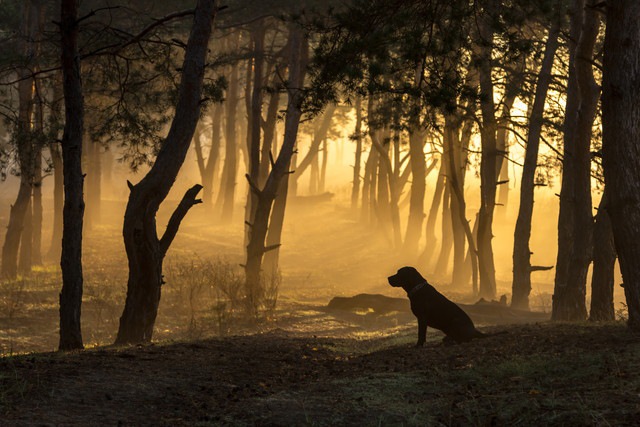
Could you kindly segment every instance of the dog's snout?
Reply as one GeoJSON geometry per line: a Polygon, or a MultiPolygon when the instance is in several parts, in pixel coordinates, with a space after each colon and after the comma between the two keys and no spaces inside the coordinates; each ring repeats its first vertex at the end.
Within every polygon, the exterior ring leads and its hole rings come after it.
{"type": "Polygon", "coordinates": [[[388,283],[392,286],[396,287],[400,286],[399,279],[397,275],[397,274],[388,277],[388,283]]]}

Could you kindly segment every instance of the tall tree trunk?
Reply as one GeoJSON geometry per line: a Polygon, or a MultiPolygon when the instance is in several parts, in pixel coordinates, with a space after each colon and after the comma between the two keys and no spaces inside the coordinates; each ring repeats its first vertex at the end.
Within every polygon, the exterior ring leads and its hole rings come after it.
{"type": "Polygon", "coordinates": [[[389,151],[389,143],[384,144],[384,141],[392,141],[389,137],[389,130],[385,128],[383,131],[370,131],[370,136],[374,149],[378,151],[379,163],[377,205],[377,214],[381,221],[382,227],[391,226],[391,241],[395,248],[400,248],[402,244],[399,210],[399,203],[401,188],[399,177],[399,162],[396,162],[396,168],[393,167],[389,151]]]}
{"type": "Polygon", "coordinates": [[[495,298],[496,292],[495,267],[492,242],[493,236],[493,217],[495,205],[497,186],[497,141],[496,137],[497,125],[495,115],[494,93],[492,75],[492,58],[494,31],[488,12],[485,10],[479,24],[479,34],[480,38],[477,57],[480,92],[480,106],[482,115],[481,136],[481,164],[480,168],[481,188],[481,197],[478,221],[478,235],[477,239],[480,283],[479,284],[479,296],[490,299],[495,298]]]}
{"type": "MultiPolygon", "coordinates": [[[[32,199],[28,201],[27,209],[24,216],[22,232],[20,238],[20,242],[18,266],[19,273],[25,275],[30,273],[32,268],[33,231],[33,201],[32,199]]],[[[31,188],[33,193],[33,185],[31,188]]]]}
{"type": "MultiPolygon", "coordinates": [[[[222,174],[225,185],[221,192],[223,199],[221,204],[222,208],[222,216],[221,218],[223,223],[230,223],[233,216],[237,173],[237,145],[236,120],[238,101],[238,67],[232,67],[230,72],[229,81],[225,106],[226,117],[225,134],[225,161],[222,174]]],[[[237,36],[233,45],[237,48],[237,36]]]]}
{"type": "Polygon", "coordinates": [[[459,135],[460,119],[448,116],[445,120],[445,139],[449,141],[449,150],[447,158],[448,186],[450,193],[451,224],[453,228],[454,258],[454,270],[452,276],[452,285],[463,286],[468,283],[468,272],[471,271],[474,295],[477,291],[478,287],[478,262],[476,241],[478,236],[472,232],[466,217],[466,204],[464,193],[465,166],[467,158],[466,154],[470,138],[471,122],[467,122],[463,128],[461,141],[459,135]],[[464,249],[465,238],[468,245],[468,250],[471,269],[467,268],[464,249]]]}
{"type": "Polygon", "coordinates": [[[608,191],[605,187],[595,220],[594,229],[594,252],[591,301],[589,321],[610,321],[615,320],[614,299],[614,273],[616,257],[616,253],[611,220],[609,212],[608,191]]]}
{"type": "Polygon", "coordinates": [[[129,268],[127,297],[116,340],[117,344],[145,342],[151,340],[160,299],[163,281],[162,268],[163,260],[178,230],[180,223],[191,207],[201,201],[195,198],[202,188],[199,184],[188,190],[172,215],[162,236],[158,238],[156,226],[156,213],[169,192],[186,157],[199,117],[204,73],[213,20],[217,10],[217,2],[213,0],[198,0],[195,11],[193,26],[186,47],[175,113],[169,132],[163,143],[153,166],[141,181],[135,185],[130,184],[131,191],[125,214],[123,233],[129,268]]]}
{"type": "Polygon", "coordinates": [[[90,140],[89,135],[85,134],[83,152],[85,160],[85,166],[83,169],[87,170],[86,179],[86,207],[84,219],[85,230],[89,231],[93,229],[95,225],[99,224],[101,213],[101,201],[102,197],[101,186],[102,171],[101,164],[100,146],[99,142],[90,140]]]}
{"type": "Polygon", "coordinates": [[[443,198],[443,193],[445,185],[445,164],[444,155],[441,157],[440,166],[431,204],[425,228],[425,234],[426,238],[425,247],[420,258],[420,264],[429,267],[438,242],[435,231],[438,212],[443,198]]]}
{"type": "Polygon", "coordinates": [[[317,158],[322,141],[326,138],[331,125],[334,114],[336,110],[336,105],[332,104],[328,104],[321,118],[316,119],[317,121],[317,127],[315,128],[314,135],[312,142],[307,153],[299,163],[296,172],[292,178],[298,180],[301,176],[312,163],[317,158]]]}
{"type": "Polygon", "coordinates": [[[604,46],[602,116],[603,126],[603,155],[606,190],[609,196],[608,203],[615,244],[624,283],[624,290],[629,314],[628,325],[634,331],[640,331],[640,235],[640,156],[637,151],[640,144],[640,111],[638,104],[640,97],[640,66],[640,19],[640,2],[629,0],[621,0],[606,3],[606,33],[604,46]]]}
{"type": "Polygon", "coordinates": [[[245,265],[246,283],[246,308],[256,318],[263,290],[261,279],[263,257],[266,252],[279,247],[279,243],[271,247],[265,245],[273,203],[282,182],[287,176],[297,137],[298,129],[302,113],[303,86],[308,46],[300,28],[292,27],[290,33],[290,43],[291,49],[289,61],[289,79],[287,83],[288,100],[285,124],[285,134],[282,147],[263,188],[257,188],[250,179],[251,191],[255,193],[257,200],[256,212],[254,220],[250,226],[251,231],[249,243],[247,247],[247,260],[245,265]]]}
{"type": "MultiPolygon", "coordinates": [[[[32,193],[34,149],[33,145],[32,130],[34,103],[34,80],[32,76],[32,67],[36,68],[33,63],[18,69],[18,117],[16,129],[16,141],[20,171],[20,185],[15,203],[11,206],[8,225],[2,252],[2,259],[1,276],[9,278],[15,278],[18,271],[18,258],[21,239],[25,225],[25,216],[30,208],[30,202],[32,193]]],[[[39,46],[37,34],[40,24],[42,6],[39,2],[32,0],[23,2],[21,32],[22,45],[20,47],[26,61],[37,61],[39,46]]],[[[30,235],[24,239],[30,252],[31,239],[30,235]]]]}
{"type": "Polygon", "coordinates": [[[204,208],[207,213],[211,213],[213,206],[213,192],[214,180],[217,174],[217,168],[220,151],[222,112],[223,107],[219,103],[211,106],[211,111],[210,115],[212,123],[210,145],[208,156],[205,161],[203,145],[200,137],[204,134],[204,130],[200,122],[197,127],[194,138],[194,146],[198,167],[202,181],[203,191],[202,199],[204,208]]]}
{"type": "Polygon", "coordinates": [[[49,147],[53,168],[53,228],[50,248],[47,254],[48,260],[60,260],[63,223],[63,215],[64,193],[62,155],[60,145],[56,142],[50,142],[49,147]]]}
{"type": "MultiPolygon", "coordinates": [[[[264,54],[264,42],[266,30],[263,22],[260,20],[256,22],[252,32],[252,36],[254,48],[253,56],[254,60],[253,65],[253,86],[251,96],[251,107],[249,111],[250,134],[248,150],[249,156],[249,178],[254,185],[259,185],[260,167],[262,116],[263,94],[264,54]]],[[[247,197],[248,207],[248,222],[252,223],[255,215],[256,206],[258,202],[256,194],[249,188],[247,197]]],[[[251,232],[247,229],[247,236],[251,232]]]]}
{"type": "Polygon", "coordinates": [[[60,24],[62,52],[61,59],[65,108],[65,125],[62,140],[63,173],[64,185],[63,224],[62,249],[61,251],[62,289],[59,297],[60,331],[59,350],[69,350],[83,348],[81,329],[81,308],[83,288],[82,253],[82,236],[84,209],[85,205],[83,197],[84,177],[82,170],[82,155],[84,124],[84,111],[82,81],[80,71],[80,61],[78,51],[78,0],[61,0],[61,20],[60,24]]]}
{"type": "Polygon", "coordinates": [[[577,112],[580,104],[580,100],[576,72],[576,46],[582,31],[584,0],[573,0],[570,12],[570,31],[568,39],[569,52],[568,75],[566,94],[565,115],[563,133],[563,149],[561,186],[559,206],[558,229],[558,248],[554,288],[564,288],[567,284],[574,229],[573,215],[574,205],[573,198],[575,184],[574,179],[575,148],[577,131],[577,112]]]}
{"type": "Polygon", "coordinates": [[[584,10],[584,18],[581,34],[576,48],[575,59],[576,78],[579,94],[579,106],[575,118],[576,122],[573,158],[574,183],[572,196],[573,224],[574,230],[571,245],[569,264],[565,283],[556,282],[553,297],[552,320],[583,320],[587,318],[586,301],[586,282],[588,268],[592,258],[593,238],[593,221],[591,191],[591,145],[592,129],[601,88],[595,82],[592,65],[592,60],[600,23],[600,16],[595,5],[595,0],[588,0],[588,6],[584,10]]]}
{"type": "Polygon", "coordinates": [[[546,101],[548,90],[552,77],[551,73],[558,44],[558,38],[561,26],[559,18],[549,30],[544,55],[538,76],[535,95],[529,119],[529,126],[520,193],[520,205],[514,233],[512,297],[511,306],[515,308],[524,309],[529,309],[529,296],[531,289],[531,261],[530,240],[534,200],[535,176],[537,165],[538,152],[543,123],[544,108],[546,101]]]}
{"type": "MultiPolygon", "coordinates": [[[[276,86],[271,93],[263,128],[264,130],[264,139],[261,150],[261,158],[260,171],[259,186],[263,186],[269,173],[271,162],[275,155],[274,153],[275,147],[275,133],[280,100],[280,90],[276,86]]],[[[277,73],[273,80],[278,78],[277,73]]]]}
{"type": "MultiPolygon", "coordinates": [[[[436,274],[441,277],[445,277],[449,276],[449,262],[451,255],[453,246],[452,231],[451,202],[452,197],[450,184],[445,183],[442,206],[441,240],[440,252],[436,262],[435,271],[436,274]]],[[[447,180],[449,179],[449,175],[447,175],[447,180]]],[[[449,168],[447,165],[447,172],[449,168]]]]}
{"type": "Polygon", "coordinates": [[[417,255],[419,242],[422,236],[422,229],[425,216],[424,207],[424,201],[426,189],[426,162],[424,150],[425,142],[425,136],[415,124],[409,136],[410,165],[412,176],[410,199],[409,214],[404,242],[404,252],[413,258],[417,255]]]}
{"type": "Polygon", "coordinates": [[[310,167],[309,187],[308,191],[310,195],[314,195],[318,194],[319,182],[320,168],[319,163],[320,149],[319,149],[316,156],[312,159],[310,167]]]}
{"type": "Polygon", "coordinates": [[[277,276],[279,268],[279,263],[280,245],[282,241],[282,236],[287,200],[290,174],[287,174],[282,180],[274,202],[273,209],[269,223],[268,232],[266,240],[266,247],[274,247],[274,249],[264,254],[263,271],[267,273],[268,278],[273,278],[277,276]]]}
{"type": "Polygon", "coordinates": [[[43,217],[42,186],[42,147],[39,143],[36,149],[36,154],[34,168],[34,174],[33,197],[32,201],[33,205],[32,210],[32,246],[31,259],[33,265],[42,265],[42,239],[43,217]]]}
{"type": "Polygon", "coordinates": [[[357,96],[355,104],[356,114],[356,121],[354,135],[351,137],[356,143],[353,176],[351,198],[351,208],[354,213],[357,208],[360,195],[360,191],[362,152],[362,100],[360,96],[357,96]]]}
{"type": "Polygon", "coordinates": [[[322,144],[322,162],[320,168],[319,178],[318,185],[318,192],[323,193],[325,192],[328,161],[329,152],[328,151],[328,141],[325,137],[322,144]]]}
{"type": "Polygon", "coordinates": [[[451,280],[451,284],[456,287],[461,287],[467,284],[462,281],[466,279],[465,270],[465,247],[466,241],[464,228],[468,226],[466,215],[466,205],[463,191],[465,174],[464,174],[466,155],[466,150],[463,150],[462,143],[460,139],[461,118],[449,116],[445,120],[445,131],[444,138],[445,148],[444,152],[447,158],[448,164],[448,178],[447,183],[450,188],[450,193],[452,196],[450,202],[450,210],[452,231],[453,251],[453,264],[451,280]],[[457,197],[457,192],[453,185],[459,185],[460,189],[459,193],[461,198],[457,197]]]}
{"type": "Polygon", "coordinates": [[[375,194],[374,189],[376,185],[375,183],[377,160],[377,152],[372,146],[365,162],[365,170],[363,182],[363,193],[361,209],[361,218],[363,222],[370,224],[374,221],[371,215],[371,206],[375,201],[375,194]]]}

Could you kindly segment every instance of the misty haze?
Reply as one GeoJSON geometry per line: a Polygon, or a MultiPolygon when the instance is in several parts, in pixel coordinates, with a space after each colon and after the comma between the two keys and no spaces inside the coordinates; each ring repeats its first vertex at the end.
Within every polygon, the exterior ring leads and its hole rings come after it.
{"type": "Polygon", "coordinates": [[[195,0],[176,1],[0,0],[0,243],[0,425],[636,425],[639,410],[640,240],[640,6],[631,0],[496,1],[420,0],[383,1],[195,0]]]}

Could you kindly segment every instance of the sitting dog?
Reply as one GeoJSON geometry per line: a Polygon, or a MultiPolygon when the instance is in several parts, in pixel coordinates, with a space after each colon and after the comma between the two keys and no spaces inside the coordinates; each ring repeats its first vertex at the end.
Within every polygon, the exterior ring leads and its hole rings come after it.
{"type": "Polygon", "coordinates": [[[410,301],[411,310],[418,320],[418,339],[416,347],[420,347],[424,345],[426,337],[427,327],[431,327],[441,330],[446,335],[442,342],[448,343],[457,342],[466,342],[476,338],[488,336],[477,330],[469,316],[458,306],[443,295],[427,282],[414,267],[401,267],[396,274],[388,277],[389,284],[394,287],[401,287],[406,291],[410,301]]]}

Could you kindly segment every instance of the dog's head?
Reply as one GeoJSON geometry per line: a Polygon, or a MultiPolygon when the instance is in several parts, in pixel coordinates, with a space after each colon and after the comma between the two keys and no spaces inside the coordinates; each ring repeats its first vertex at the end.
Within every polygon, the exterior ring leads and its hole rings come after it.
{"type": "Polygon", "coordinates": [[[419,284],[425,282],[425,280],[417,270],[413,267],[406,266],[399,269],[396,274],[388,277],[388,281],[391,286],[396,287],[408,287],[410,288],[419,284]]]}

